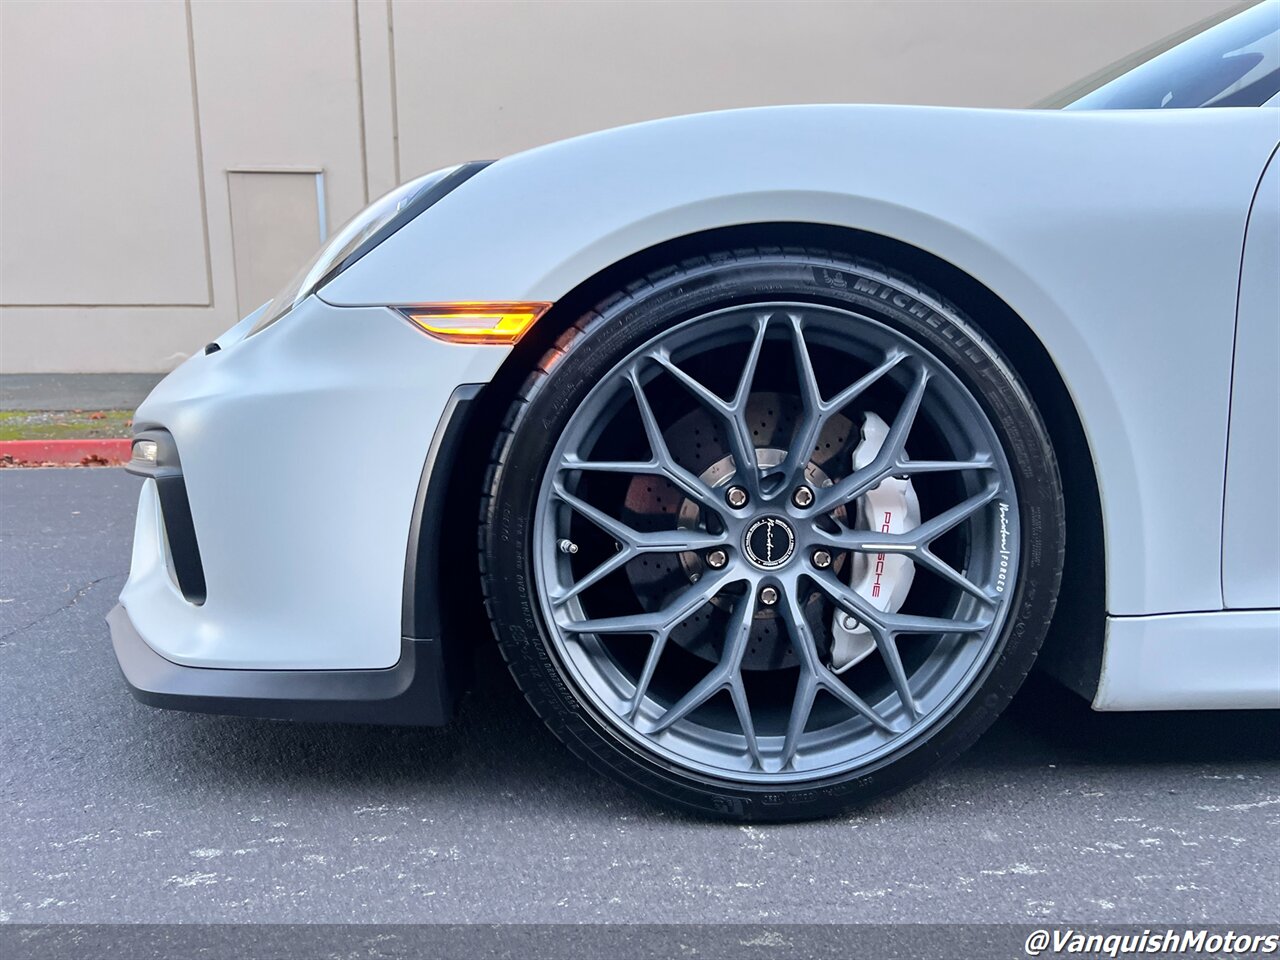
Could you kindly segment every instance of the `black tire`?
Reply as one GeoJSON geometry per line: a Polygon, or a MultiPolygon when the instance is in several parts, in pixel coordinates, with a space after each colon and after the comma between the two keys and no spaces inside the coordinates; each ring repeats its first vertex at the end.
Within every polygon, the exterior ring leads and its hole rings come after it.
{"type": "Polygon", "coordinates": [[[1005,708],[1031,668],[1051,620],[1061,576],[1065,542],[1063,489],[1048,432],[1025,387],[992,341],[958,309],[911,279],[858,259],[816,250],[741,250],[691,260],[653,274],[610,296],[563,334],[521,388],[497,441],[481,505],[480,547],[486,605],[503,655],[531,706],[568,748],[598,771],[660,801],[703,814],[738,820],[777,821],[828,816],[896,791],[923,778],[970,746],[1005,708]],[[537,599],[532,543],[536,501],[548,460],[566,423],[589,389],[622,358],[661,331],[722,306],[759,300],[805,301],[856,310],[898,330],[940,359],[975,397],[992,424],[1012,469],[1020,516],[1021,559],[1006,620],[989,658],[969,689],[929,729],[894,753],[840,776],[779,786],[734,782],[682,768],[622,737],[579,696],[557,657],[537,599]]]}

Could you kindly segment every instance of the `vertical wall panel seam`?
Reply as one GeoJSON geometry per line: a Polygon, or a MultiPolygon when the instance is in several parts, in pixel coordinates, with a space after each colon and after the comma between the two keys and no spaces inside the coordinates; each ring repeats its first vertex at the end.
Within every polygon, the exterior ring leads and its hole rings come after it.
{"type": "Polygon", "coordinates": [[[393,0],[386,0],[387,8],[387,25],[389,54],[390,90],[394,178],[397,186],[401,183],[401,168],[400,143],[398,117],[398,95],[394,25],[393,16],[393,0]]]}
{"type": "Polygon", "coordinates": [[[232,286],[235,298],[237,315],[241,313],[238,267],[236,252],[236,238],[234,204],[232,193],[231,176],[239,171],[228,169],[225,173],[225,182],[227,201],[227,210],[229,229],[229,238],[231,258],[232,286]]]}
{"type": "MultiPolygon", "coordinates": [[[[363,61],[361,47],[361,35],[359,11],[359,0],[352,0],[352,8],[354,25],[356,78],[358,99],[358,120],[364,203],[370,202],[366,115],[366,109],[363,74],[363,61]]],[[[327,232],[327,223],[324,230],[327,232]]]]}
{"type": "Polygon", "coordinates": [[[215,304],[209,220],[203,151],[203,138],[200,117],[192,6],[190,0],[185,0],[184,5],[186,21],[187,42],[192,101],[199,197],[200,201],[206,280],[207,302],[203,305],[212,308],[215,304]]]}

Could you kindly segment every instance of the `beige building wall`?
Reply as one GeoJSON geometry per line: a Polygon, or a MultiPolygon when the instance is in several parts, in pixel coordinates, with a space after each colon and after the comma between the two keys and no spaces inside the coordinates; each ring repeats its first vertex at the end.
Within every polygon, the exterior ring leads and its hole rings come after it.
{"type": "Polygon", "coordinates": [[[627,0],[623,2],[350,0],[0,0],[0,372],[146,372],[168,370],[268,297],[330,232],[370,200],[406,178],[460,160],[495,157],[569,135],[671,114],[749,105],[803,102],[897,102],[1014,107],[1026,105],[1148,43],[1232,5],[1239,0],[890,0],[852,2],[627,0]]]}

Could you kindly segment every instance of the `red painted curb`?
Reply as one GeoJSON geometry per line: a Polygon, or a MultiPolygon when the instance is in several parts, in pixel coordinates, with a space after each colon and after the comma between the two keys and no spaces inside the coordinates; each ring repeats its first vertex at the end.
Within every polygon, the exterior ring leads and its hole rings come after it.
{"type": "Polygon", "coordinates": [[[0,441],[0,459],[23,464],[92,465],[117,464],[127,461],[131,454],[131,440],[127,438],[23,440],[0,441]]]}

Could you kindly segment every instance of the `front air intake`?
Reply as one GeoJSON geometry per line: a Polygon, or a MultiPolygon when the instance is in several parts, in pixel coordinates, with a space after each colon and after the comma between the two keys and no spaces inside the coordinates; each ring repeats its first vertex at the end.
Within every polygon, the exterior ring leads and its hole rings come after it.
{"type": "Polygon", "coordinates": [[[206,598],[206,583],[191,511],[175,441],[171,434],[162,428],[138,430],[134,437],[131,460],[126,466],[128,472],[151,479],[156,483],[171,570],[179,589],[187,601],[197,605],[203,604],[206,598]]]}

